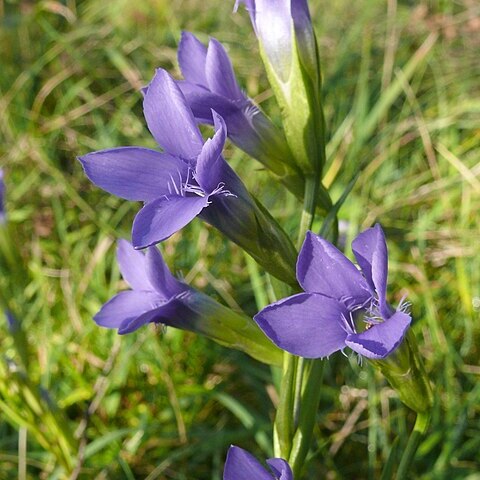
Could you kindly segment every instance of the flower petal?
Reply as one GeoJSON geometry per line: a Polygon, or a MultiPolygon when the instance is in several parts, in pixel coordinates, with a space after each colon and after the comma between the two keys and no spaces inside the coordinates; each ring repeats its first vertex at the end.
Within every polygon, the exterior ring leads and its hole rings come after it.
{"type": "Polygon", "coordinates": [[[411,318],[408,314],[401,312],[397,312],[383,322],[374,325],[370,328],[359,334],[349,334],[345,343],[354,351],[370,359],[379,359],[384,358],[395,350],[400,344],[411,323],[411,318]]]}
{"type": "Polygon", "coordinates": [[[168,153],[186,159],[195,159],[201,151],[203,140],[195,121],[191,110],[188,106],[181,91],[167,72],[162,69],[157,69],[154,77],[149,85],[144,98],[144,112],[148,127],[154,137],[161,147],[168,153]]]}
{"type": "Polygon", "coordinates": [[[225,161],[221,156],[222,151],[226,140],[226,126],[224,120],[216,112],[212,112],[215,126],[215,132],[214,136],[206,141],[198,158],[196,167],[195,178],[204,191],[210,195],[219,185],[222,181],[223,165],[225,161]]]}
{"type": "Polygon", "coordinates": [[[135,290],[140,290],[147,291],[154,290],[146,275],[146,259],[144,254],[134,249],[134,247],[127,240],[121,239],[117,242],[117,259],[123,279],[127,282],[130,287],[135,290]]]}
{"type": "Polygon", "coordinates": [[[207,55],[207,48],[190,32],[182,31],[181,38],[178,49],[178,62],[184,78],[189,82],[200,85],[205,86],[207,85],[207,79],[205,73],[205,67],[207,55]]]}
{"type": "Polygon", "coordinates": [[[347,306],[360,305],[371,297],[367,283],[361,274],[350,260],[331,243],[309,231],[306,236],[297,261],[297,279],[304,290],[311,293],[319,293],[344,302],[347,306]]]}
{"type": "Polygon", "coordinates": [[[195,218],[208,203],[208,197],[195,196],[187,197],[172,195],[173,196],[163,197],[146,204],[139,212],[133,221],[132,242],[135,248],[143,248],[163,241],[182,228],[195,218]]]}
{"type": "Polygon", "coordinates": [[[142,147],[121,147],[112,149],[98,151],[79,157],[81,163],[87,176],[94,184],[108,192],[125,199],[136,201],[149,201],[169,193],[173,187],[174,182],[177,186],[186,175],[187,165],[179,158],[142,147]]]}
{"type": "Polygon", "coordinates": [[[347,335],[344,318],[348,317],[348,313],[344,305],[333,299],[317,294],[302,293],[281,300],[268,306],[254,316],[254,319],[267,336],[279,347],[293,354],[308,358],[324,358],[346,346],[344,342],[347,335]]]}
{"type": "Polygon", "coordinates": [[[266,461],[269,466],[274,474],[276,479],[281,480],[293,480],[293,473],[290,466],[287,461],[281,458],[273,458],[266,461]]]}
{"type": "Polygon", "coordinates": [[[235,77],[232,65],[228,56],[222,44],[215,39],[211,37],[209,44],[207,53],[205,70],[207,81],[207,85],[212,92],[228,98],[235,101],[241,101],[246,99],[239,87],[235,77]]]}
{"type": "Polygon", "coordinates": [[[224,471],[223,480],[272,480],[271,476],[255,457],[248,452],[238,447],[232,445],[228,451],[224,471]]]}
{"type": "Polygon", "coordinates": [[[119,328],[118,333],[122,335],[125,334],[130,333],[144,325],[151,323],[155,323],[169,325],[171,319],[175,319],[177,315],[177,311],[181,306],[179,300],[175,299],[172,299],[161,304],[155,308],[133,319],[124,321],[119,328]]]}
{"type": "Polygon", "coordinates": [[[203,87],[187,82],[178,81],[177,83],[182,91],[198,123],[213,124],[212,110],[216,111],[224,120],[227,127],[228,136],[232,142],[251,156],[258,159],[270,169],[280,175],[284,174],[284,167],[280,161],[288,163],[291,155],[282,133],[275,126],[267,116],[249,99],[240,105],[224,97],[211,92],[203,87]]]}
{"type": "Polygon", "coordinates": [[[138,291],[123,291],[115,296],[102,306],[101,310],[94,316],[94,320],[98,325],[109,328],[119,328],[123,323],[132,321],[143,314],[153,309],[158,305],[159,299],[158,295],[152,292],[138,291]]]}
{"type": "Polygon", "coordinates": [[[385,237],[381,227],[378,223],[375,227],[368,229],[358,235],[352,243],[352,247],[355,257],[372,289],[376,291],[379,298],[379,302],[382,314],[387,317],[391,315],[391,313],[386,305],[386,295],[388,268],[388,252],[385,237]]]}
{"type": "Polygon", "coordinates": [[[161,254],[156,247],[151,247],[147,249],[146,258],[146,267],[144,271],[150,283],[157,292],[166,299],[168,299],[188,289],[188,286],[178,280],[172,275],[165,262],[161,254]]]}
{"type": "Polygon", "coordinates": [[[239,112],[239,107],[227,98],[211,92],[210,90],[201,86],[185,81],[177,81],[177,84],[182,91],[189,106],[192,110],[193,114],[198,122],[213,125],[212,109],[216,111],[225,119],[234,114],[239,112]]]}

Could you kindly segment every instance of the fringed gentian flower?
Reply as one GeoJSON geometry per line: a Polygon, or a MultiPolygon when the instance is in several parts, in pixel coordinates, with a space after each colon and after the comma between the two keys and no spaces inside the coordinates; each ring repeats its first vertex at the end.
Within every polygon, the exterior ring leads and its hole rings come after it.
{"type": "Polygon", "coordinates": [[[227,133],[224,121],[216,112],[212,112],[215,128],[215,135],[204,143],[192,113],[180,89],[166,71],[159,69],[145,91],[144,112],[148,127],[164,152],[138,147],[122,147],[90,153],[80,158],[86,174],[91,181],[107,191],[125,199],[145,201],[145,205],[136,216],[133,226],[132,239],[135,248],[143,248],[165,240],[198,216],[214,226],[245,250],[271,273],[287,283],[295,284],[294,270],[295,250],[289,238],[274,219],[252,198],[239,178],[222,157],[222,153],[227,133]]]}
{"type": "Polygon", "coordinates": [[[148,89],[144,103],[145,116],[150,130],[158,142],[164,148],[165,153],[138,147],[123,147],[91,153],[80,158],[88,177],[98,186],[118,196],[131,200],[141,200],[147,203],[134,220],[132,238],[134,247],[143,248],[164,240],[186,225],[211,203],[212,197],[234,195],[226,188],[223,178],[221,153],[226,139],[225,124],[220,116],[213,112],[216,131],[213,138],[204,143],[191,112],[185,103],[182,95],[168,74],[162,70],[158,70],[148,89]]]}
{"type": "Polygon", "coordinates": [[[165,264],[159,251],[152,247],[147,250],[146,255],[134,249],[130,243],[125,240],[119,240],[117,251],[117,260],[123,277],[132,290],[120,292],[105,304],[94,319],[97,324],[104,327],[118,329],[119,334],[129,333],[150,322],[165,323],[162,319],[172,316],[178,309],[178,299],[191,289],[187,285],[177,280],[170,272],[165,264]]]}
{"type": "Polygon", "coordinates": [[[360,272],[349,259],[328,241],[308,231],[297,262],[297,279],[305,292],[286,298],[268,306],[255,316],[255,320],[270,339],[281,348],[293,354],[309,358],[321,358],[348,347],[368,359],[383,359],[393,352],[400,344],[411,322],[411,317],[405,311],[405,305],[401,304],[396,311],[387,303],[386,296],[388,262],[386,241],[381,227],[377,225],[358,235],[351,245],[361,270],[360,272]]]}
{"type": "Polygon", "coordinates": [[[240,4],[245,4],[260,45],[260,51],[271,85],[281,109],[286,138],[300,168],[307,175],[320,174],[325,159],[323,154],[324,130],[320,91],[321,79],[319,57],[316,39],[309,12],[307,0],[236,0],[235,11],[240,4]]]}
{"type": "Polygon", "coordinates": [[[228,452],[224,470],[223,480],[293,480],[293,474],[288,462],[281,458],[274,458],[266,460],[270,472],[252,455],[248,452],[236,446],[231,446],[228,452]]]}
{"type": "Polygon", "coordinates": [[[144,255],[125,240],[119,240],[117,251],[117,259],[123,278],[132,289],[121,292],[108,301],[94,317],[95,322],[100,326],[117,329],[119,334],[128,334],[149,323],[155,323],[191,331],[208,337],[224,345],[241,350],[259,360],[271,364],[281,364],[282,352],[267,339],[250,317],[233,311],[175,278],[168,269],[159,251],[154,247],[149,247],[144,255]]]}
{"type": "Polygon", "coordinates": [[[215,39],[211,37],[207,48],[192,34],[188,32],[183,32],[178,51],[178,60],[184,79],[178,83],[196,119],[202,123],[213,124],[212,109],[220,114],[226,122],[229,138],[240,148],[253,157],[257,159],[279,176],[284,176],[286,172],[285,163],[294,165],[291,153],[283,135],[254,103],[241,90],[236,80],[230,60],[222,44],[215,39]]]}

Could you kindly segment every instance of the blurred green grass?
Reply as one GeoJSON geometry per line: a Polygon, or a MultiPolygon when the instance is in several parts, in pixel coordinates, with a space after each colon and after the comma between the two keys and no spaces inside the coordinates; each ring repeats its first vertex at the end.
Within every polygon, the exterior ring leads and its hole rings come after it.
{"type": "MultiPolygon", "coordinates": [[[[143,121],[140,90],[159,65],[177,75],[176,46],[182,29],[191,30],[205,41],[211,34],[226,44],[242,86],[278,119],[246,13],[232,15],[233,1],[163,0],[97,2],[86,0],[0,2],[0,48],[2,64],[0,79],[0,164],[5,168],[8,193],[8,232],[19,254],[1,251],[0,298],[21,322],[29,341],[27,376],[35,388],[40,387],[65,415],[59,426],[80,438],[70,454],[83,460],[79,478],[220,479],[227,446],[234,442],[265,458],[275,395],[269,370],[248,358],[181,331],[145,329],[124,338],[97,327],[90,318],[121,286],[112,243],[119,237],[127,238],[137,206],[111,197],[88,183],[75,156],[92,150],[123,145],[155,146],[143,121]]],[[[480,8],[474,1],[310,1],[322,55],[325,107],[329,144],[325,182],[337,199],[361,162],[369,162],[339,215],[345,222],[346,245],[358,231],[378,220],[386,229],[390,251],[390,298],[394,304],[407,294],[416,321],[414,326],[437,395],[431,431],[421,446],[412,479],[479,479],[480,417],[479,356],[480,326],[480,170],[479,89],[480,8]]],[[[377,478],[395,439],[404,446],[413,418],[383,381],[370,367],[336,354],[327,364],[311,478],[377,478]]],[[[46,448],[32,432],[48,430],[47,419],[29,411],[22,399],[16,367],[22,361],[4,321],[0,333],[1,362],[0,478],[60,478],[54,437],[46,448]]],[[[170,265],[189,282],[232,307],[255,313],[256,307],[244,254],[202,223],[195,222],[161,246],[170,265]]],[[[229,146],[226,155],[248,185],[293,235],[298,221],[298,203],[275,186],[255,162],[229,146]]]]}

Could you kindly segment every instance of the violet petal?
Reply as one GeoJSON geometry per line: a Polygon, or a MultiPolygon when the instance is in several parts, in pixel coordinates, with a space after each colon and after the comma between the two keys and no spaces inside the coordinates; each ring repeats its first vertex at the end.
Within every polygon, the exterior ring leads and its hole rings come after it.
{"type": "Polygon", "coordinates": [[[189,82],[200,85],[205,86],[207,85],[207,79],[205,73],[205,67],[207,55],[207,48],[190,32],[183,31],[178,48],[178,61],[183,77],[189,82]]]}
{"type": "Polygon", "coordinates": [[[159,299],[158,295],[152,292],[131,290],[121,292],[108,301],[94,317],[94,320],[98,325],[109,328],[119,328],[125,322],[133,321],[141,315],[153,309],[158,303],[159,299]]]}
{"type": "Polygon", "coordinates": [[[139,212],[136,216],[133,223],[132,238],[132,242],[135,248],[143,248],[163,241],[182,228],[195,218],[208,203],[208,197],[195,195],[188,197],[173,195],[167,197],[163,197],[146,204],[139,212]]]}
{"type": "Polygon", "coordinates": [[[192,110],[194,116],[198,122],[213,125],[212,109],[224,118],[226,122],[229,116],[236,114],[241,111],[238,105],[229,99],[217,94],[213,93],[206,88],[186,81],[177,81],[177,84],[182,91],[188,104],[192,110]]]}
{"type": "Polygon", "coordinates": [[[135,290],[143,290],[145,291],[152,290],[152,286],[145,274],[146,260],[144,254],[134,249],[134,248],[127,240],[121,239],[117,242],[117,259],[123,279],[127,282],[130,287],[135,290]]]}
{"type": "Polygon", "coordinates": [[[144,98],[144,114],[150,131],[161,147],[168,153],[189,160],[196,158],[200,152],[203,144],[203,140],[195,121],[191,110],[188,106],[181,91],[167,72],[158,68],[149,86],[144,98]]]}
{"type": "Polygon", "coordinates": [[[90,153],[79,158],[87,177],[96,185],[108,192],[125,199],[136,201],[149,201],[169,193],[169,188],[173,188],[172,182],[181,183],[181,179],[186,173],[186,164],[179,158],[142,147],[122,147],[90,153]]]}
{"type": "Polygon", "coordinates": [[[165,262],[161,254],[156,247],[149,247],[145,256],[146,262],[144,272],[150,283],[157,293],[166,299],[166,300],[188,289],[187,285],[179,281],[172,275],[165,262]]]}
{"type": "Polygon", "coordinates": [[[222,180],[222,164],[224,160],[221,155],[226,139],[227,134],[224,120],[216,112],[212,112],[216,129],[214,136],[206,141],[198,158],[197,163],[195,176],[198,183],[207,194],[211,194],[219,185],[222,180]]]}
{"type": "Polygon", "coordinates": [[[279,0],[274,2],[271,0],[255,0],[255,21],[256,33],[267,56],[276,74],[280,76],[283,81],[287,81],[290,70],[291,64],[293,41],[292,42],[293,27],[293,23],[291,11],[291,0],[279,0]]]}
{"type": "Polygon", "coordinates": [[[402,341],[405,334],[409,327],[411,322],[411,318],[408,314],[401,312],[397,312],[385,321],[374,325],[370,328],[358,334],[349,334],[345,342],[351,349],[365,357],[372,359],[379,359],[384,358],[397,348],[402,341]]]}
{"type": "Polygon", "coordinates": [[[118,329],[118,333],[122,335],[130,333],[149,323],[172,324],[170,325],[175,326],[175,321],[176,313],[180,308],[178,299],[171,299],[173,300],[166,301],[155,308],[144,313],[135,318],[124,321],[118,329]]]}
{"type": "Polygon", "coordinates": [[[297,261],[297,278],[304,291],[312,293],[319,293],[345,302],[347,306],[363,304],[371,295],[367,282],[351,261],[331,243],[309,231],[306,236],[297,261]]]}
{"type": "Polygon", "coordinates": [[[293,354],[308,358],[323,358],[345,347],[346,330],[345,319],[349,315],[344,305],[335,300],[320,294],[301,293],[281,300],[268,306],[255,315],[254,319],[267,336],[279,347],[293,354]]]}
{"type": "Polygon", "coordinates": [[[228,451],[224,471],[223,480],[272,480],[271,476],[255,457],[248,452],[236,446],[231,446],[228,451]]]}
{"type": "Polygon", "coordinates": [[[388,317],[391,313],[386,305],[386,295],[388,268],[388,252],[385,237],[382,229],[378,223],[375,227],[368,229],[358,235],[352,243],[352,249],[357,260],[367,280],[373,289],[377,292],[382,315],[388,317]]]}
{"type": "Polygon", "coordinates": [[[241,91],[236,80],[232,65],[228,56],[222,44],[212,37],[209,43],[207,54],[205,71],[207,80],[207,85],[212,92],[220,95],[235,101],[241,101],[246,99],[241,91]]]}
{"type": "Polygon", "coordinates": [[[272,471],[275,475],[275,479],[282,480],[293,480],[293,473],[290,466],[287,461],[281,458],[271,458],[266,461],[272,471]]]}

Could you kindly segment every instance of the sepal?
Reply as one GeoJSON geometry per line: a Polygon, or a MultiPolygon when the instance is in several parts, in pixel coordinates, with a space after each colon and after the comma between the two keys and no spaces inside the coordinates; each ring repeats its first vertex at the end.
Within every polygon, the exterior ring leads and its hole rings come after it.
{"type": "Polygon", "coordinates": [[[383,374],[392,387],[397,393],[401,401],[407,406],[418,413],[423,413],[427,412],[432,408],[433,402],[433,392],[421,357],[418,348],[413,332],[409,330],[402,344],[390,355],[384,359],[371,361],[383,374]]]}
{"type": "Polygon", "coordinates": [[[207,337],[226,347],[242,351],[255,359],[267,364],[281,366],[284,353],[270,341],[251,318],[243,314],[238,313],[223,305],[199,291],[191,290],[181,295],[180,300],[183,307],[176,313],[176,318],[165,324],[194,332],[207,337]]]}

